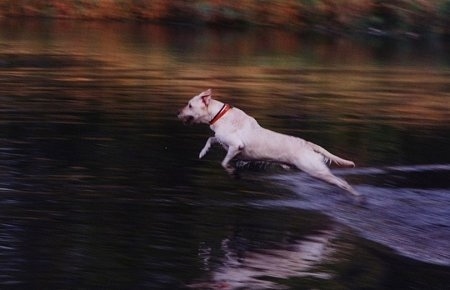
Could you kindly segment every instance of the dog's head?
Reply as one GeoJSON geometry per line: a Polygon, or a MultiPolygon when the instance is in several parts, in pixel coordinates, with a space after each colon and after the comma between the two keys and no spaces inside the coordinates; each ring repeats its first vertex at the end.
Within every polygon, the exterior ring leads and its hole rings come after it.
{"type": "Polygon", "coordinates": [[[181,109],[178,114],[178,119],[182,120],[185,124],[200,123],[209,123],[210,119],[208,108],[211,98],[213,90],[209,89],[195,96],[191,99],[186,106],[181,109]]]}

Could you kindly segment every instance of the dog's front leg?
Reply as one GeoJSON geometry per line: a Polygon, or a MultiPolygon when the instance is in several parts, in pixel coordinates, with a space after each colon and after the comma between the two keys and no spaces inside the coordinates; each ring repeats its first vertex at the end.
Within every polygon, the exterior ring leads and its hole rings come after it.
{"type": "Polygon", "coordinates": [[[205,145],[201,151],[199,155],[199,159],[203,158],[213,144],[218,142],[217,138],[215,137],[209,137],[205,145]]]}
{"type": "Polygon", "coordinates": [[[224,168],[229,174],[233,174],[235,170],[235,168],[228,163],[237,155],[242,151],[242,148],[239,146],[229,146],[228,149],[227,153],[221,164],[224,168]]]}

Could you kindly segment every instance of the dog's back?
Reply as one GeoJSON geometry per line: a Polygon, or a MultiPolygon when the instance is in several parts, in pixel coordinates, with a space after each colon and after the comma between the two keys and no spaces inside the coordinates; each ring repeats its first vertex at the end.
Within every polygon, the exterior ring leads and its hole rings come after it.
{"type": "Polygon", "coordinates": [[[181,110],[178,116],[181,120],[210,124],[210,128],[215,132],[215,136],[209,138],[198,156],[202,159],[213,143],[221,143],[228,152],[222,162],[222,166],[231,174],[235,171],[230,161],[237,156],[246,160],[273,161],[294,166],[315,177],[335,185],[346,190],[356,196],[360,196],[347,182],[333,175],[327,166],[326,161],[331,160],[339,165],[354,166],[352,161],[346,160],[332,154],[318,145],[299,138],[275,132],[261,127],[255,119],[238,108],[234,108],[219,101],[212,99],[212,90],[207,90],[192,98],[186,107],[181,110]]]}

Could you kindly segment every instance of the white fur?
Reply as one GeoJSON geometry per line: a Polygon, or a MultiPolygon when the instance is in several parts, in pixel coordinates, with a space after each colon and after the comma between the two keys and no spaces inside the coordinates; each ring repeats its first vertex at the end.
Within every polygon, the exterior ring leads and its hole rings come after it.
{"type": "MultiPolygon", "coordinates": [[[[300,138],[282,134],[261,127],[255,119],[238,108],[232,108],[210,127],[215,133],[215,137],[209,137],[198,158],[203,158],[214,143],[220,143],[228,151],[221,165],[231,174],[235,171],[229,162],[237,155],[239,159],[246,160],[271,161],[295,167],[315,177],[340,187],[355,196],[360,196],[345,180],[339,178],[332,174],[326,164],[327,160],[343,166],[354,166],[353,162],[336,156],[317,145],[300,138]]],[[[192,98],[180,112],[177,118],[190,123],[203,123],[208,124],[225,104],[212,98],[212,91],[209,89],[192,98]]]]}

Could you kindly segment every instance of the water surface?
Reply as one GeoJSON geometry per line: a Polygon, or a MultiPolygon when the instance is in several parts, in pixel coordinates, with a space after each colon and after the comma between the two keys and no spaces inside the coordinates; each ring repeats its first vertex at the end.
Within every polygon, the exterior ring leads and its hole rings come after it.
{"type": "Polygon", "coordinates": [[[413,288],[442,289],[449,284],[450,212],[449,178],[450,64],[445,42],[432,38],[421,41],[303,37],[283,31],[257,30],[234,31],[182,26],[164,26],[105,23],[24,20],[3,22],[0,34],[0,285],[35,288],[243,289],[334,289],[345,288],[390,289],[413,288]],[[340,190],[297,171],[287,171],[267,164],[245,165],[241,170],[241,179],[231,179],[219,165],[225,153],[217,146],[202,160],[196,159],[210,132],[206,126],[185,127],[175,117],[176,112],[191,96],[211,87],[219,98],[252,114],[263,126],[318,143],[334,153],[357,162],[356,169],[332,169],[367,197],[366,207],[358,207],[340,190]]]}

